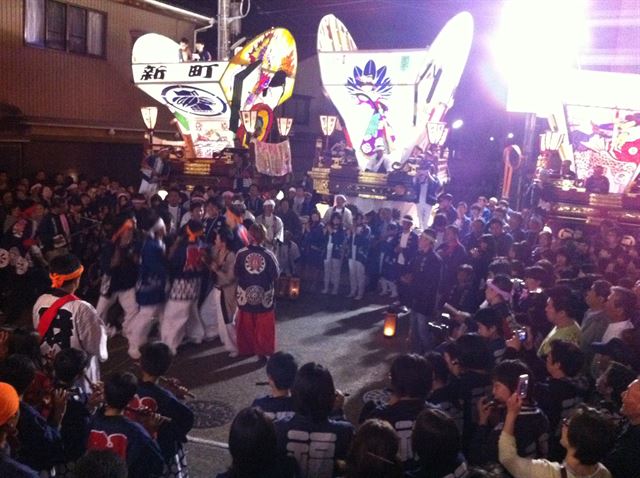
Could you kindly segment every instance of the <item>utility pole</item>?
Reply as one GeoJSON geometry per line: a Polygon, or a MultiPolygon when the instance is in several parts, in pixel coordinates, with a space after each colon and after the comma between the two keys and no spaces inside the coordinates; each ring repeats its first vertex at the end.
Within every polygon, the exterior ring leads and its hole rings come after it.
{"type": "Polygon", "coordinates": [[[230,36],[229,29],[229,18],[231,7],[231,0],[218,0],[217,33],[217,61],[225,61],[229,59],[230,36]]]}

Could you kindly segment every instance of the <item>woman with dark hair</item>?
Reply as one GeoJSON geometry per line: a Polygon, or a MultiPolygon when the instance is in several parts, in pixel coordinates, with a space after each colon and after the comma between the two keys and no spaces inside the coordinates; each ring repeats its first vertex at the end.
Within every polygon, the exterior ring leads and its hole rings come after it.
{"type": "Polygon", "coordinates": [[[376,419],[371,419],[364,422],[359,428],[353,440],[347,459],[345,478],[399,478],[403,476],[401,464],[398,457],[399,445],[399,439],[394,429],[387,421],[376,419]]]}
{"type": "Polygon", "coordinates": [[[278,441],[278,449],[283,453],[294,455],[300,468],[301,474],[304,478],[328,478],[335,476],[336,462],[345,460],[355,430],[351,423],[338,419],[330,418],[332,412],[341,413],[342,394],[335,389],[331,374],[328,369],[319,364],[311,362],[302,366],[297,373],[292,390],[295,414],[290,418],[279,420],[275,424],[278,441]]]}
{"type": "Polygon", "coordinates": [[[295,461],[278,454],[275,428],[272,422],[260,408],[253,407],[243,409],[237,414],[232,423],[229,434],[229,449],[232,459],[232,464],[228,471],[217,475],[217,478],[288,478],[296,476],[296,468],[295,461]]]}
{"type": "Polygon", "coordinates": [[[226,227],[221,227],[215,235],[213,252],[213,256],[210,265],[210,269],[214,277],[214,287],[201,306],[201,315],[205,324],[205,340],[210,340],[214,338],[217,332],[225,348],[233,358],[237,355],[236,333],[233,321],[237,305],[236,296],[237,279],[235,275],[234,267],[236,255],[233,250],[234,244],[233,232],[226,227]]]}
{"type": "Polygon", "coordinates": [[[414,472],[407,475],[412,478],[437,478],[466,476],[467,465],[461,450],[461,438],[460,433],[454,421],[445,413],[436,409],[426,409],[417,416],[411,437],[412,447],[418,458],[419,468],[414,472]]]}
{"type": "Polygon", "coordinates": [[[516,420],[519,415],[522,404],[522,398],[515,392],[507,401],[507,414],[499,441],[499,457],[500,461],[514,478],[526,478],[534,476],[538,478],[610,478],[611,474],[601,462],[613,446],[615,438],[615,428],[611,420],[597,410],[589,407],[579,407],[570,418],[563,421],[562,434],[560,443],[566,450],[566,455],[563,463],[551,462],[544,459],[530,459],[519,456],[517,452],[514,432],[516,420]]]}

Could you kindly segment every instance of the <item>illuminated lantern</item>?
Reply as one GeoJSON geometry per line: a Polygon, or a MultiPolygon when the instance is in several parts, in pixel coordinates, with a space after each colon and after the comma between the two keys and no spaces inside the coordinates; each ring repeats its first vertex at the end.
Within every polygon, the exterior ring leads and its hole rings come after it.
{"type": "Polygon", "coordinates": [[[241,115],[242,123],[246,131],[250,134],[254,133],[256,125],[258,114],[258,110],[242,110],[241,115]]]}
{"type": "Polygon", "coordinates": [[[387,311],[384,316],[383,336],[387,337],[391,337],[395,336],[396,332],[397,320],[397,314],[393,312],[387,311]]]}
{"type": "Polygon", "coordinates": [[[282,136],[288,136],[289,133],[292,126],[293,120],[293,118],[282,117],[277,119],[277,125],[279,133],[282,136]]]}
{"type": "Polygon", "coordinates": [[[300,278],[296,277],[291,277],[289,280],[289,298],[292,299],[296,299],[299,297],[300,291],[300,278]]]}
{"type": "Polygon", "coordinates": [[[540,135],[540,151],[558,151],[565,138],[565,134],[557,132],[548,131],[540,135]]]}

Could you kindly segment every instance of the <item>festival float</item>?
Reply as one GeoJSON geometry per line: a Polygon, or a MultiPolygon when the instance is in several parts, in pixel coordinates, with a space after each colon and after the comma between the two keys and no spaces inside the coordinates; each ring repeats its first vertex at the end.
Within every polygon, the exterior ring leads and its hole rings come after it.
{"type": "Polygon", "coordinates": [[[389,201],[404,212],[411,212],[415,199],[414,177],[430,162],[436,166],[440,182],[448,182],[447,151],[444,147],[448,130],[445,118],[454,101],[454,95],[468,58],[472,40],[474,26],[472,16],[467,12],[463,12],[450,19],[428,48],[381,50],[360,50],[346,27],[335,15],[326,15],[318,25],[317,50],[322,82],[325,94],[335,106],[339,116],[323,115],[320,119],[326,142],[337,126],[344,132],[344,147],[332,148],[317,146],[318,155],[315,166],[310,172],[316,192],[323,194],[343,194],[350,197],[350,201],[365,207],[379,201],[389,201]]]}
{"type": "Polygon", "coordinates": [[[145,34],[135,42],[132,52],[132,66],[134,82],[139,88],[158,102],[166,106],[174,116],[173,122],[182,140],[176,141],[154,137],[152,132],[155,121],[153,107],[142,112],[148,126],[151,149],[170,148],[172,177],[176,177],[188,185],[217,183],[221,187],[232,188],[237,176],[265,186],[282,182],[292,169],[289,140],[273,143],[267,142],[272,135],[273,125],[277,125],[280,137],[287,137],[293,121],[289,118],[275,118],[274,109],[292,96],[297,66],[297,54],[295,41],[288,29],[272,28],[250,41],[228,61],[196,62],[179,62],[179,44],[167,37],[157,34],[145,34]]]}
{"type": "Polygon", "coordinates": [[[549,130],[540,136],[540,153],[537,166],[537,181],[542,185],[547,184],[550,194],[545,204],[551,218],[564,223],[598,225],[604,218],[614,220],[621,224],[635,228],[640,226],[640,92],[640,75],[597,71],[573,70],[556,84],[556,91],[547,114],[541,115],[547,118],[549,130]],[[586,180],[597,166],[601,166],[610,184],[609,193],[601,194],[587,192],[585,185],[586,180]],[[563,173],[557,173],[547,160],[557,154],[561,161],[570,161],[575,177],[563,177],[563,173]]]}

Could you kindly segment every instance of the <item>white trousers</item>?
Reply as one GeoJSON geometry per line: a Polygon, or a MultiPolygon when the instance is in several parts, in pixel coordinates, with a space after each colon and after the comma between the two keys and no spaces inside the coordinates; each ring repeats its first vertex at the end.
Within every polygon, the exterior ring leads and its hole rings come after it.
{"type": "Polygon", "coordinates": [[[329,258],[324,261],[324,293],[328,292],[331,284],[332,286],[332,293],[337,294],[339,288],[340,282],[340,277],[342,261],[339,259],[329,258]]]}
{"type": "Polygon", "coordinates": [[[204,330],[204,339],[212,339],[219,335],[218,324],[218,316],[216,306],[216,290],[219,294],[221,292],[214,287],[209,293],[202,304],[199,311],[204,330]]]}
{"type": "Polygon", "coordinates": [[[161,339],[170,349],[174,354],[186,335],[198,342],[198,335],[201,341],[204,334],[204,329],[201,322],[197,305],[197,300],[177,300],[169,299],[166,303],[160,326],[160,331],[161,339]]]}
{"type": "Polygon", "coordinates": [[[432,220],[431,213],[434,206],[429,204],[423,203],[419,203],[415,206],[417,207],[417,212],[419,223],[419,227],[422,229],[427,229],[431,224],[432,220]]]}
{"type": "Polygon", "coordinates": [[[382,295],[390,294],[392,298],[396,298],[398,295],[397,286],[394,282],[383,278],[379,278],[379,283],[381,290],[382,295]]]}
{"type": "Polygon", "coordinates": [[[358,298],[362,298],[365,292],[366,278],[365,271],[365,267],[363,263],[357,260],[353,259],[349,259],[348,263],[349,265],[350,289],[350,296],[358,298]]]}
{"type": "Polygon", "coordinates": [[[104,325],[107,325],[107,315],[110,308],[118,301],[124,312],[124,317],[122,327],[123,334],[128,337],[128,330],[132,322],[139,311],[139,307],[136,301],[134,287],[126,290],[114,292],[109,296],[100,295],[96,308],[97,313],[104,325]]]}
{"type": "Polygon", "coordinates": [[[238,352],[236,335],[235,316],[232,322],[227,324],[224,320],[224,316],[222,310],[222,302],[224,298],[221,290],[214,288],[214,295],[215,313],[217,320],[217,329],[221,340],[226,350],[230,352],[238,352]]]}
{"type": "Polygon", "coordinates": [[[140,359],[140,347],[147,343],[149,334],[153,326],[156,322],[161,321],[164,307],[164,303],[159,304],[140,306],[138,313],[132,321],[127,330],[125,335],[129,343],[128,352],[131,358],[135,360],[140,359]]]}

